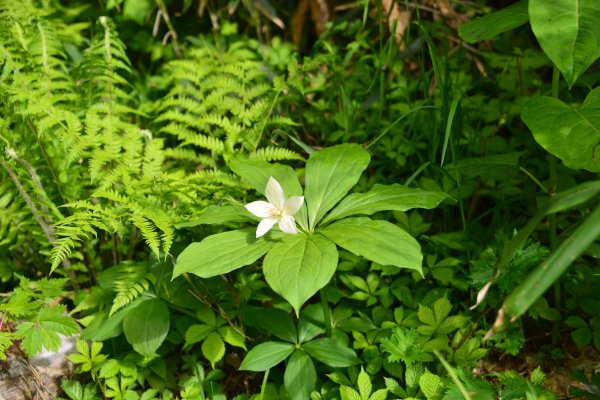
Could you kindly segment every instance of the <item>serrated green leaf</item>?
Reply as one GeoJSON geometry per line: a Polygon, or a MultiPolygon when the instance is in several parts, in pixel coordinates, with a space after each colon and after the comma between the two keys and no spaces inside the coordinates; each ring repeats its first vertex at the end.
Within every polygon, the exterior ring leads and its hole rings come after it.
{"type": "Polygon", "coordinates": [[[211,332],[206,338],[203,342],[201,348],[203,354],[206,359],[210,362],[213,369],[215,368],[215,363],[221,360],[225,353],[225,345],[220,335],[216,332],[211,332]]]}
{"type": "Polygon", "coordinates": [[[539,365],[532,373],[531,371],[530,379],[531,383],[536,386],[541,387],[543,384],[545,379],[545,375],[541,369],[539,365]]]}
{"type": "Polygon", "coordinates": [[[90,371],[97,365],[99,365],[105,361],[107,357],[107,355],[100,354],[103,346],[102,342],[93,342],[88,346],[87,341],[79,339],[76,342],[76,348],[78,352],[67,356],[67,359],[76,364],[81,364],[79,367],[82,372],[90,371]]]}
{"type": "Polygon", "coordinates": [[[433,309],[434,311],[435,319],[438,324],[444,320],[449,314],[451,312],[452,306],[450,302],[445,296],[435,301],[433,309]]]}
{"type": "Polygon", "coordinates": [[[204,278],[207,278],[227,273],[239,268],[253,263],[269,251],[275,242],[269,239],[270,234],[257,239],[254,229],[242,229],[211,235],[200,242],[192,243],[180,254],[174,267],[173,278],[185,273],[192,273],[204,278]]]}
{"type": "Polygon", "coordinates": [[[246,351],[245,339],[244,335],[239,332],[231,326],[225,326],[217,328],[219,333],[225,342],[233,346],[242,348],[246,351]]]}
{"type": "Polygon", "coordinates": [[[352,388],[347,386],[341,386],[340,389],[341,400],[363,400],[358,392],[352,388]]]}
{"type": "Polygon", "coordinates": [[[355,254],[376,262],[382,265],[391,265],[396,267],[414,269],[422,274],[422,255],[419,243],[408,233],[390,222],[379,220],[375,221],[365,217],[363,218],[349,218],[338,221],[318,231],[333,241],[339,246],[355,254]]]}
{"type": "Polygon", "coordinates": [[[385,185],[375,184],[367,193],[353,193],[346,197],[322,220],[321,224],[325,224],[329,222],[350,216],[359,214],[370,215],[380,211],[388,210],[399,211],[405,211],[416,208],[433,209],[449,196],[442,192],[438,192],[426,191],[421,189],[409,188],[399,184],[385,185]]]}
{"type": "Polygon", "coordinates": [[[346,285],[352,288],[356,288],[363,291],[364,292],[368,293],[370,292],[369,288],[367,284],[363,278],[359,276],[349,275],[341,275],[340,278],[346,285]]]}
{"type": "Polygon", "coordinates": [[[199,342],[205,339],[209,334],[215,330],[214,326],[203,324],[197,324],[189,327],[185,334],[185,347],[189,346],[199,342]]]}
{"type": "Polygon", "coordinates": [[[419,320],[425,324],[426,324],[435,328],[437,326],[437,322],[435,316],[434,311],[429,307],[419,304],[418,311],[418,316],[419,320]]]}
{"type": "Polygon", "coordinates": [[[400,385],[397,381],[393,379],[388,377],[384,377],[385,384],[387,389],[393,394],[396,396],[404,397],[408,397],[407,393],[406,392],[400,385]]]}
{"type": "Polygon", "coordinates": [[[335,371],[333,372],[325,375],[328,377],[334,382],[339,385],[343,385],[348,386],[352,385],[352,384],[348,378],[340,371],[335,371]]]}
{"type": "Polygon", "coordinates": [[[313,229],[328,211],[345,196],[348,191],[357,183],[362,173],[369,163],[370,156],[361,146],[354,144],[343,144],[323,149],[311,154],[306,164],[306,181],[305,196],[308,212],[309,229],[313,229]]]}
{"type": "Polygon", "coordinates": [[[361,370],[358,376],[357,383],[359,391],[360,397],[363,399],[368,400],[371,394],[372,390],[372,386],[371,381],[369,376],[361,366],[361,370]]]}
{"type": "Polygon", "coordinates": [[[432,373],[427,370],[426,369],[419,379],[419,385],[423,393],[428,400],[439,400],[443,397],[444,391],[446,386],[443,380],[438,376],[432,373]]]}
{"type": "Polygon", "coordinates": [[[468,317],[460,315],[455,316],[451,316],[443,320],[441,324],[438,326],[437,331],[440,334],[446,335],[453,331],[458,329],[465,325],[469,321],[468,317]]]}
{"type": "Polygon", "coordinates": [[[99,374],[100,377],[105,379],[109,378],[114,377],[120,372],[121,367],[119,361],[115,359],[109,359],[100,367],[99,374]]]}
{"type": "Polygon", "coordinates": [[[21,317],[25,315],[30,313],[42,304],[39,300],[32,300],[29,291],[24,290],[16,289],[12,296],[10,296],[8,302],[0,305],[0,311],[5,311],[11,314],[16,317],[21,317]]]}
{"type": "Polygon", "coordinates": [[[290,303],[298,315],[302,305],[319,290],[329,282],[337,267],[338,253],[334,243],[319,234],[310,236],[303,234],[287,235],[279,242],[273,246],[266,256],[263,262],[263,270],[266,281],[272,289],[290,303]]]}
{"type": "Polygon", "coordinates": [[[376,391],[370,396],[369,400],[385,400],[387,397],[388,390],[386,389],[380,389],[376,391]]]}
{"type": "Polygon", "coordinates": [[[2,331],[0,331],[0,360],[6,360],[7,356],[6,355],[6,350],[12,345],[13,341],[12,334],[8,332],[2,331]]]}
{"type": "Polygon", "coordinates": [[[78,332],[78,326],[71,317],[63,315],[66,311],[66,307],[62,305],[52,307],[50,306],[43,306],[32,321],[27,321],[19,324],[15,332],[15,338],[22,340],[21,344],[23,348],[29,356],[36,354],[41,351],[43,347],[48,350],[54,352],[58,350],[61,344],[60,334],[68,336],[78,332]]]}

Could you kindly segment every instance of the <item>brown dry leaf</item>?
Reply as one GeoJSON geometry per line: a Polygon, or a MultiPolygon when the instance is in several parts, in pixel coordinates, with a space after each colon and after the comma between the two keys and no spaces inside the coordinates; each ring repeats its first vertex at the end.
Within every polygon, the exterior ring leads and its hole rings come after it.
{"type": "Polygon", "coordinates": [[[303,29],[305,24],[306,16],[310,4],[309,1],[311,0],[300,0],[291,20],[292,40],[295,46],[299,47],[301,43],[303,29]]]}
{"type": "Polygon", "coordinates": [[[330,7],[327,0],[310,0],[311,14],[312,20],[315,25],[316,32],[320,35],[325,31],[325,25],[331,19],[330,7]]]}
{"type": "Polygon", "coordinates": [[[253,5],[266,17],[283,30],[285,29],[285,25],[283,21],[278,17],[275,9],[268,0],[256,0],[253,5]]]}
{"type": "Polygon", "coordinates": [[[451,5],[449,0],[433,0],[432,3],[433,3],[435,8],[436,8],[441,12],[443,16],[448,17],[453,17],[455,13],[454,12],[451,5]]]}
{"type": "Polygon", "coordinates": [[[409,14],[407,10],[401,10],[398,4],[393,0],[382,0],[382,5],[384,13],[388,16],[388,26],[390,31],[394,36],[396,44],[400,45],[400,49],[404,49],[404,44],[402,40],[404,34],[408,26],[409,22],[409,14]]]}

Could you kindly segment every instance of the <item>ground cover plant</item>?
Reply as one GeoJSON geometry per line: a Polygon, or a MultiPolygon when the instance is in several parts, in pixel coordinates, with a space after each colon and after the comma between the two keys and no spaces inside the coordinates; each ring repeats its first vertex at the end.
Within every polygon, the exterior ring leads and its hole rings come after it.
{"type": "Polygon", "coordinates": [[[58,348],[66,337],[76,337],[76,351],[67,357],[76,369],[60,378],[60,392],[39,394],[73,400],[110,399],[549,399],[570,396],[599,397],[600,343],[600,113],[599,109],[600,5],[593,0],[449,1],[185,1],[116,0],[108,2],[0,1],[0,366],[58,348]]]}

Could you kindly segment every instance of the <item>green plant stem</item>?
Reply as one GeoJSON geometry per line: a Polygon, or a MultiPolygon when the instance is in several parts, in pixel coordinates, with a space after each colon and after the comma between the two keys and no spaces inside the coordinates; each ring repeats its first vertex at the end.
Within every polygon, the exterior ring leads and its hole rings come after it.
{"type": "Polygon", "coordinates": [[[324,317],[324,321],[325,329],[327,337],[331,337],[331,317],[326,293],[323,288],[320,291],[320,296],[324,317]]]}
{"type": "MultiPolygon", "coordinates": [[[[557,185],[558,165],[557,158],[553,155],[549,154],[549,191],[550,195],[554,195],[557,191],[557,185]]],[[[549,215],[549,239],[552,250],[555,250],[557,241],[557,221],[556,214],[549,215]]],[[[561,296],[561,285],[558,279],[554,284],[553,288],[554,296],[554,307],[562,316],[561,309],[562,305],[561,296]]],[[[560,73],[558,68],[554,65],[552,80],[552,97],[557,98],[558,100],[560,73]]],[[[560,342],[559,321],[553,321],[552,344],[555,346],[560,342]]]]}
{"type": "Polygon", "coordinates": [[[486,339],[495,333],[500,331],[506,327],[507,323],[512,323],[532,306],[573,263],[576,258],[583,254],[588,247],[600,236],[600,202],[591,212],[570,236],[553,251],[550,257],[532,271],[520,285],[508,296],[500,310],[497,318],[491,331],[486,335],[486,339]]]}
{"type": "Polygon", "coordinates": [[[398,123],[402,120],[410,115],[414,112],[424,109],[435,109],[439,110],[439,107],[435,106],[421,106],[413,109],[412,109],[405,114],[400,117],[393,122],[378,136],[365,146],[366,150],[367,149],[373,145],[378,141],[385,135],[398,123]]]}
{"type": "Polygon", "coordinates": [[[263,381],[261,386],[260,399],[263,400],[264,400],[264,396],[266,389],[269,373],[270,369],[267,369],[264,374],[263,381]]]}
{"type": "MultiPolygon", "coordinates": [[[[170,19],[167,8],[162,0],[155,0],[158,6],[165,22],[168,28],[168,33],[172,37],[172,41],[174,46],[174,50],[177,57],[180,58],[182,57],[182,54],[178,39],[178,36],[170,19]]],[[[167,44],[165,42],[168,37],[163,38],[163,44],[167,44]]]]}
{"type": "MultiPolygon", "coordinates": [[[[54,228],[46,222],[33,201],[21,183],[19,179],[9,164],[5,160],[0,160],[0,164],[7,173],[17,188],[17,189],[26,203],[38,224],[44,233],[50,245],[54,247],[56,244],[56,240],[54,228]]],[[[75,274],[71,267],[70,261],[68,259],[64,259],[62,263],[74,289],[78,289],[80,287],[77,283],[75,274]]]]}
{"type": "Polygon", "coordinates": [[[443,367],[445,368],[453,382],[457,385],[458,389],[466,400],[471,400],[472,398],[466,388],[460,380],[454,370],[441,354],[437,350],[433,350],[434,353],[438,358],[443,367]]]}
{"type": "Polygon", "coordinates": [[[522,172],[524,173],[537,184],[544,193],[549,194],[549,192],[547,188],[531,173],[529,171],[522,167],[519,167],[522,172]]]}

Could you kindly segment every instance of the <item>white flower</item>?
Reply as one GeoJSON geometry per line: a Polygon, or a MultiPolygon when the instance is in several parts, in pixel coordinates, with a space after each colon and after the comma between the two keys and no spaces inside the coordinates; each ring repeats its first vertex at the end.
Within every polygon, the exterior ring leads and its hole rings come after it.
{"type": "Polygon", "coordinates": [[[257,201],[250,203],[245,206],[248,211],[254,215],[262,219],[259,224],[256,231],[256,238],[260,237],[267,233],[277,222],[281,231],[286,233],[295,234],[297,233],[295,222],[293,215],[297,213],[303,204],[304,200],[304,196],[292,196],[286,200],[281,185],[272,177],[270,177],[266,187],[265,193],[268,201],[257,201]]]}

